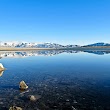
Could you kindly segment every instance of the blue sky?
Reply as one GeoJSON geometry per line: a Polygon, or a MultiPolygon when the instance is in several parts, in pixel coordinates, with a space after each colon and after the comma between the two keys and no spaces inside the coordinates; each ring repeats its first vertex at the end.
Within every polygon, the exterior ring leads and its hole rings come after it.
{"type": "Polygon", "coordinates": [[[53,42],[63,44],[80,44],[80,45],[98,42],[106,42],[110,43],[110,0],[0,0],[0,40],[3,41],[18,41],[39,42],[53,42]]]}

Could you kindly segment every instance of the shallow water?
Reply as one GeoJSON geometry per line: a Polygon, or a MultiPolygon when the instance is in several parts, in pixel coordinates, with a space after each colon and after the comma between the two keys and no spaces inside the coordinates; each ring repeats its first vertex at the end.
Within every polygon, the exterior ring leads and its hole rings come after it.
{"type": "Polygon", "coordinates": [[[0,73],[0,110],[8,110],[10,106],[18,106],[23,108],[23,110],[74,110],[73,107],[77,109],[78,110],[110,110],[110,60],[109,62],[110,56],[109,51],[87,51],[83,52],[79,51],[70,51],[65,50],[61,51],[42,51],[14,52],[0,52],[1,60],[0,58],[0,63],[2,63],[7,69],[2,73],[0,73]],[[30,88],[26,91],[20,91],[19,88],[19,82],[23,80],[24,80],[29,87],[30,88]],[[28,99],[29,95],[34,95],[39,98],[38,99],[37,101],[33,102],[28,99]]]}

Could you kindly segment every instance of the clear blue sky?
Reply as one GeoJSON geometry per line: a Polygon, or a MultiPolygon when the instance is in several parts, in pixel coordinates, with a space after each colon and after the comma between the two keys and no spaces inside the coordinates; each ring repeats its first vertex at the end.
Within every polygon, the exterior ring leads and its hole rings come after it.
{"type": "Polygon", "coordinates": [[[110,43],[110,0],[0,0],[0,40],[3,41],[19,41],[40,42],[53,42],[63,44],[80,44],[80,45],[98,42],[106,42],[110,43]]]}

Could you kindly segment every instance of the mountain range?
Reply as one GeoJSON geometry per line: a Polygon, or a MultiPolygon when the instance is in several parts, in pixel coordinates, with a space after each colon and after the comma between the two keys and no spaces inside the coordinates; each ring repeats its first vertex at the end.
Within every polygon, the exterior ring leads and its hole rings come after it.
{"type": "Polygon", "coordinates": [[[0,46],[3,47],[17,47],[18,48],[19,47],[24,48],[28,47],[37,48],[67,48],[80,47],[79,45],[66,45],[66,46],[54,43],[37,43],[23,42],[0,42],[0,46]]]}
{"type": "Polygon", "coordinates": [[[17,42],[0,42],[0,46],[3,47],[10,47],[23,48],[29,48],[27,47],[34,48],[69,48],[82,47],[93,47],[106,46],[110,46],[110,44],[108,43],[103,43],[103,42],[91,44],[86,45],[82,46],[76,45],[62,45],[54,43],[37,43],[23,42],[19,42],[15,41],[17,42]]]}

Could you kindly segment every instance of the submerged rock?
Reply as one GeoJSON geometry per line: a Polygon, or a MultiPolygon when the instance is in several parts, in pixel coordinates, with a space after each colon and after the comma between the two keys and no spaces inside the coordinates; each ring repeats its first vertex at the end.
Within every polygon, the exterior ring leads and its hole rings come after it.
{"type": "Polygon", "coordinates": [[[9,110],[24,110],[20,107],[12,106],[14,107],[10,107],[9,110]]]}
{"type": "Polygon", "coordinates": [[[5,69],[3,65],[2,64],[1,62],[0,65],[0,71],[4,71],[5,69]]]}
{"type": "Polygon", "coordinates": [[[35,95],[29,95],[29,97],[28,97],[30,101],[36,101],[41,98],[41,97],[42,96],[38,95],[33,96],[35,95]]]}
{"type": "Polygon", "coordinates": [[[25,90],[29,88],[28,87],[24,81],[21,81],[19,85],[19,87],[21,90],[25,90]]]}
{"type": "Polygon", "coordinates": [[[76,110],[77,109],[72,106],[72,110],[76,110]]]}
{"type": "Polygon", "coordinates": [[[4,71],[0,71],[0,78],[2,76],[4,71]]]}
{"type": "Polygon", "coordinates": [[[29,97],[30,101],[36,101],[37,100],[35,96],[34,95],[30,95],[29,97]]]}

